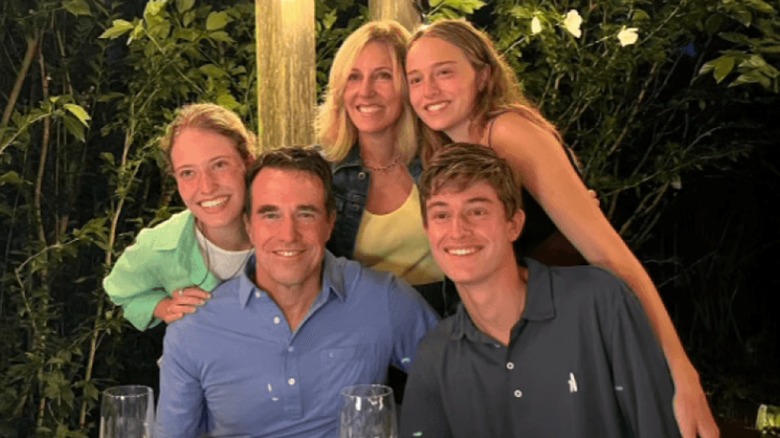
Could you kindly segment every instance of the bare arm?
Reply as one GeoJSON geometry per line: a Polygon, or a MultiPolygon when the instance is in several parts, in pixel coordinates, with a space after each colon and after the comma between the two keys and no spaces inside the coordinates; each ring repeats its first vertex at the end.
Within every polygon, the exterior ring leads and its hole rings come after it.
{"type": "Polygon", "coordinates": [[[586,187],[572,168],[561,146],[552,134],[537,126],[519,114],[509,112],[498,117],[493,126],[492,146],[498,154],[508,160],[521,177],[522,182],[561,231],[590,263],[608,270],[625,282],[636,294],[644,309],[663,350],[675,384],[675,412],[683,437],[695,437],[697,432],[703,437],[718,437],[717,427],[710,411],[696,371],[686,354],[668,313],[649,275],[593,200],[586,187]]]}

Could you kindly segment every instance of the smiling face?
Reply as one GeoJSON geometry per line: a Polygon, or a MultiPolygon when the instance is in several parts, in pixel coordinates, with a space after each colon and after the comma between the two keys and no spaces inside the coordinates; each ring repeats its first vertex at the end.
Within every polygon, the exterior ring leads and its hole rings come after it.
{"type": "Polygon", "coordinates": [[[489,281],[495,276],[517,268],[512,243],[518,237],[524,221],[524,215],[521,209],[508,220],[503,204],[499,199],[494,188],[487,182],[483,180],[474,183],[462,190],[457,190],[452,186],[446,185],[437,192],[428,197],[426,204],[426,229],[434,258],[445,274],[459,286],[477,286],[489,281]]]}
{"type": "Polygon", "coordinates": [[[368,135],[385,133],[394,128],[401,115],[403,105],[399,74],[394,65],[391,50],[386,44],[379,42],[371,42],[366,45],[358,56],[348,76],[343,98],[348,116],[357,129],[360,135],[368,135]]]}
{"type": "Polygon", "coordinates": [[[446,133],[454,141],[469,142],[469,127],[474,110],[477,94],[487,78],[487,69],[477,72],[461,49],[445,40],[433,37],[422,37],[414,42],[407,54],[406,70],[411,104],[417,114],[429,128],[446,133]]]}
{"type": "Polygon", "coordinates": [[[197,128],[185,128],[175,138],[171,151],[171,162],[179,193],[184,203],[192,212],[198,220],[202,232],[208,237],[215,230],[241,224],[243,206],[245,195],[245,183],[246,165],[239,153],[233,140],[218,133],[197,128]]]}
{"type": "Polygon", "coordinates": [[[326,208],[324,186],[319,177],[310,172],[267,167],[259,171],[252,183],[252,203],[246,226],[256,254],[256,284],[269,292],[279,288],[292,289],[300,288],[309,291],[318,290],[321,283],[321,273],[326,244],[333,228],[335,217],[329,214],[326,208]]]}

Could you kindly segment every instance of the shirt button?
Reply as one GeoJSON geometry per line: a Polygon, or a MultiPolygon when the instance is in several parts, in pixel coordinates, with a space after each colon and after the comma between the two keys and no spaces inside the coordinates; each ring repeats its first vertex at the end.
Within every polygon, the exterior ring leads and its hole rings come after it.
{"type": "Polygon", "coordinates": [[[255,294],[256,298],[260,298],[262,297],[262,293],[260,291],[256,291],[255,294]]]}
{"type": "Polygon", "coordinates": [[[293,346],[289,346],[291,347],[288,347],[288,352],[292,352],[294,351],[294,347],[293,346]]]}
{"type": "Polygon", "coordinates": [[[506,368],[509,370],[513,370],[514,368],[514,363],[510,361],[506,363],[506,368]]]}
{"type": "Polygon", "coordinates": [[[362,171],[360,172],[359,172],[357,176],[359,180],[362,180],[366,178],[366,173],[362,171]]]}
{"type": "Polygon", "coordinates": [[[275,316],[273,319],[274,324],[279,324],[281,320],[280,319],[278,316],[275,316]]]}
{"type": "Polygon", "coordinates": [[[521,398],[523,394],[521,390],[518,389],[514,391],[514,396],[517,398],[521,398]]]}
{"type": "Polygon", "coordinates": [[[289,378],[288,380],[288,384],[291,386],[293,386],[296,382],[294,378],[289,378]]]}

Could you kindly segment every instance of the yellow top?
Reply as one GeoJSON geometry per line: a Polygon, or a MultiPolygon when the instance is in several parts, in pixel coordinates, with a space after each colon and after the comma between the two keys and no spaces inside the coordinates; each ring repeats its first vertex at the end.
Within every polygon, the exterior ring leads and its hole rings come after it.
{"type": "Polygon", "coordinates": [[[354,258],[369,267],[380,271],[391,272],[413,286],[443,280],[444,276],[432,256],[427,236],[424,229],[421,214],[418,187],[414,184],[410,195],[401,207],[395,211],[382,215],[371,214],[368,210],[364,210],[356,241],[354,258]]]}

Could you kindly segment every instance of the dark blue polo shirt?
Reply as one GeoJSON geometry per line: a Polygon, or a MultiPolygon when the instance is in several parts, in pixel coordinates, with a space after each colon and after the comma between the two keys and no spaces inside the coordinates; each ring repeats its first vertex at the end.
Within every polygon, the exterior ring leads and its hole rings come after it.
{"type": "Polygon", "coordinates": [[[592,266],[550,267],[525,258],[529,271],[528,293],[523,315],[512,330],[509,347],[505,347],[476,328],[462,305],[455,315],[443,321],[425,337],[412,365],[401,413],[401,437],[439,438],[444,437],[584,437],[675,437],[679,435],[672,408],[673,385],[664,357],[638,299],[621,281],[604,270],[592,266]]]}

